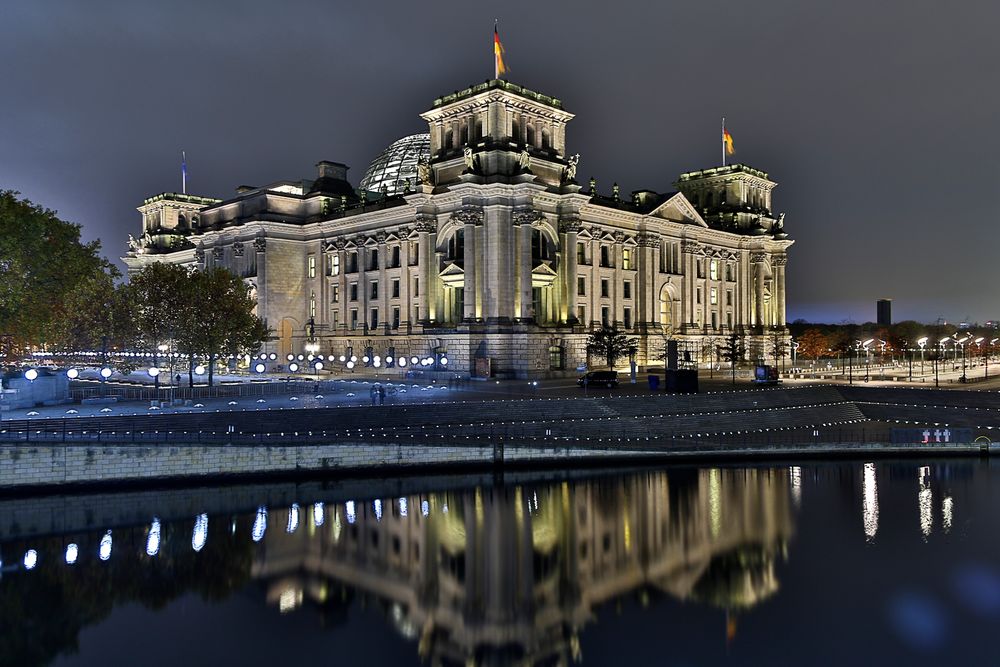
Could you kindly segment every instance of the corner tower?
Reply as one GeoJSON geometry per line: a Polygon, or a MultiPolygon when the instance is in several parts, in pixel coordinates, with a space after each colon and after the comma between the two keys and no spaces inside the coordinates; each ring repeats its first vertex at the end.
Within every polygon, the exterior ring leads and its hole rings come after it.
{"type": "Polygon", "coordinates": [[[420,115],[429,123],[431,164],[434,185],[442,185],[467,179],[462,175],[482,178],[486,182],[521,182],[524,174],[531,174],[536,182],[551,186],[561,185],[566,165],[565,132],[566,124],[575,116],[564,110],[560,100],[499,79],[494,79],[434,100],[432,109],[420,115]]]}

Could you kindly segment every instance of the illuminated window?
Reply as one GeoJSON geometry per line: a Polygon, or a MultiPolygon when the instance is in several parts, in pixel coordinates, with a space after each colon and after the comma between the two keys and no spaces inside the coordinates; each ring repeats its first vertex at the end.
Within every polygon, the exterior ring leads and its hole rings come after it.
{"type": "Polygon", "coordinates": [[[339,303],[339,285],[332,285],[332,303],[339,303]]]}
{"type": "Polygon", "coordinates": [[[577,242],[577,260],[578,264],[586,264],[586,260],[585,245],[583,242],[577,242]]]}
{"type": "Polygon", "coordinates": [[[623,249],[622,254],[622,268],[625,270],[631,270],[631,249],[623,249]]]}
{"type": "Polygon", "coordinates": [[[718,280],[718,262],[714,259],[710,261],[710,279],[714,280],[718,280]]]}
{"type": "Polygon", "coordinates": [[[710,305],[717,305],[718,301],[718,292],[717,288],[713,287],[710,290],[710,305]]]}
{"type": "Polygon", "coordinates": [[[310,317],[315,317],[316,313],[316,298],[314,290],[310,295],[309,310],[310,317]]]}
{"type": "Polygon", "coordinates": [[[309,255],[307,259],[308,275],[309,278],[316,278],[316,259],[315,255],[309,255]]]}
{"type": "Polygon", "coordinates": [[[331,268],[331,276],[340,276],[340,259],[339,254],[333,254],[331,259],[332,263],[331,268]]]}

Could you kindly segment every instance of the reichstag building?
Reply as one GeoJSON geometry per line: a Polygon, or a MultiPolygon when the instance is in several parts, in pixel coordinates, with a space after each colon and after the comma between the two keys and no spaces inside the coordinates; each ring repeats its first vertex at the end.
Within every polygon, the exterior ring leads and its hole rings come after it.
{"type": "Polygon", "coordinates": [[[785,339],[785,268],[790,244],[780,215],[772,213],[773,182],[766,173],[741,164],[682,173],[671,192],[598,193],[594,182],[577,183],[578,156],[566,148],[566,127],[573,117],[559,100],[502,80],[492,80],[440,98],[421,116],[429,131],[397,140],[372,162],[357,188],[349,182],[346,164],[319,161],[315,180],[280,181],[261,187],[239,187],[235,197],[225,200],[173,193],[154,195],[141,205],[142,235],[131,239],[125,261],[130,271],[161,260],[195,268],[223,266],[244,277],[274,337],[265,350],[284,358],[310,349],[336,358],[368,352],[396,360],[446,354],[451,372],[525,378],[573,373],[584,364],[600,367],[602,359],[587,359],[587,334],[607,324],[639,338],[638,365],[659,365],[666,339],[676,338],[689,350],[709,352],[734,332],[742,337],[751,357],[763,355],[777,338],[785,339]]]}

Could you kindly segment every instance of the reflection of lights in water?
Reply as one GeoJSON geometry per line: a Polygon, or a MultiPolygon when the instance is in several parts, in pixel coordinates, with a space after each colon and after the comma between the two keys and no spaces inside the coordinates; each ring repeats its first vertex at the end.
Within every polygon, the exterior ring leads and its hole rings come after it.
{"type": "Polygon", "coordinates": [[[537,493],[533,492],[532,498],[534,511],[537,512],[539,508],[538,498],[537,497],[537,493]]]}
{"type": "Polygon", "coordinates": [[[401,517],[406,517],[408,513],[408,507],[407,498],[401,497],[398,501],[399,513],[401,517]]]}
{"type": "Polygon", "coordinates": [[[279,611],[283,614],[291,612],[302,603],[303,597],[303,591],[293,588],[287,588],[282,591],[279,597],[279,611]]]}
{"type": "Polygon", "coordinates": [[[429,516],[430,511],[429,507],[429,503],[426,499],[421,502],[421,512],[424,517],[429,516]]]}
{"type": "Polygon", "coordinates": [[[709,492],[710,522],[711,533],[712,537],[718,537],[721,527],[721,472],[717,469],[711,469],[709,472],[709,492]]]}
{"type": "Polygon", "coordinates": [[[78,558],[79,549],[77,544],[71,542],[66,548],[65,556],[65,560],[67,564],[71,565],[75,564],[78,558]]]}
{"type": "Polygon", "coordinates": [[[254,542],[259,542],[263,537],[266,531],[267,525],[267,508],[263,506],[258,508],[257,514],[252,529],[252,538],[254,542]]]}
{"type": "Polygon", "coordinates": [[[161,527],[160,520],[156,517],[154,517],[148,533],[146,544],[146,552],[148,556],[156,556],[160,547],[161,527]]]}
{"type": "Polygon", "coordinates": [[[354,524],[356,519],[355,505],[354,501],[347,501],[345,504],[345,508],[346,516],[348,524],[354,524]]]}
{"type": "Polygon", "coordinates": [[[391,617],[394,624],[398,629],[404,638],[411,640],[417,638],[417,629],[413,622],[406,618],[402,606],[398,603],[393,603],[391,610],[391,617]]]}
{"type": "Polygon", "coordinates": [[[873,540],[877,532],[879,516],[877,483],[875,467],[875,463],[865,463],[863,477],[863,519],[864,531],[868,542],[873,540]]]}
{"type": "Polygon", "coordinates": [[[949,533],[952,525],[953,515],[953,500],[951,496],[945,496],[942,501],[942,519],[943,529],[946,534],[949,533]]]}
{"type": "Polygon", "coordinates": [[[791,466],[789,470],[791,486],[791,494],[793,502],[796,507],[801,506],[802,488],[801,467],[797,466],[791,466]]]}
{"type": "Polygon", "coordinates": [[[202,514],[197,517],[192,534],[192,547],[195,552],[199,552],[204,547],[207,540],[208,520],[207,514],[202,514]]]}
{"type": "Polygon", "coordinates": [[[289,510],[286,532],[289,533],[294,533],[298,527],[299,521],[299,506],[297,503],[293,503],[289,510]]]}
{"type": "Polygon", "coordinates": [[[373,500],[373,508],[375,516],[377,521],[381,521],[382,515],[382,505],[381,500],[373,500]]]}
{"type": "Polygon", "coordinates": [[[23,565],[26,570],[31,570],[37,565],[38,557],[36,550],[32,549],[28,549],[23,558],[23,565]]]}
{"type": "Polygon", "coordinates": [[[919,481],[918,502],[920,525],[921,531],[926,542],[933,529],[933,517],[932,508],[933,498],[930,486],[930,471],[929,466],[921,466],[918,472],[919,481]]]}
{"type": "Polygon", "coordinates": [[[325,521],[325,507],[323,502],[316,502],[313,507],[313,522],[316,527],[321,527],[325,521]]]}
{"type": "Polygon", "coordinates": [[[623,530],[624,546],[626,553],[630,553],[631,549],[631,530],[629,517],[627,507],[623,511],[623,530]]]}
{"type": "Polygon", "coordinates": [[[231,534],[235,536],[236,530],[236,522],[234,518],[231,522],[231,534]]]}
{"type": "Polygon", "coordinates": [[[448,511],[448,506],[445,502],[442,506],[441,510],[443,514],[444,513],[447,514],[449,510],[448,511]]]}
{"type": "Polygon", "coordinates": [[[111,531],[109,530],[101,539],[99,547],[99,556],[100,560],[105,561],[109,560],[112,550],[112,540],[111,531]]]}
{"type": "Polygon", "coordinates": [[[333,533],[333,538],[335,543],[339,541],[342,530],[342,525],[340,517],[339,510],[335,508],[334,519],[332,527],[333,533]]]}

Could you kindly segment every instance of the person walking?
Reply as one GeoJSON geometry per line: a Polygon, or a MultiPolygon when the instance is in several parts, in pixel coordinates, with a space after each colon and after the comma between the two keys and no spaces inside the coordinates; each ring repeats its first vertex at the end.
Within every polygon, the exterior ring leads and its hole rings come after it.
{"type": "Polygon", "coordinates": [[[373,385],[370,389],[371,406],[375,406],[377,403],[377,394],[378,390],[377,386],[373,385]]]}
{"type": "Polygon", "coordinates": [[[379,399],[379,405],[384,405],[386,392],[383,386],[379,385],[378,391],[379,399]]]}

